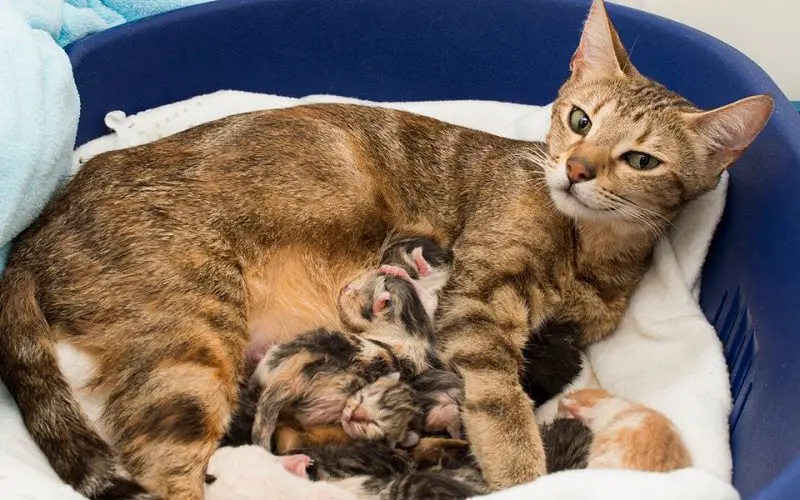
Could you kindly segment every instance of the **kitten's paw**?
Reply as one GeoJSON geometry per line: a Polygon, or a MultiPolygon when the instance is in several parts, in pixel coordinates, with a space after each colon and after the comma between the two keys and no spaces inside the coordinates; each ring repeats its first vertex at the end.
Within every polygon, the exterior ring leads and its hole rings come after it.
{"type": "Polygon", "coordinates": [[[308,478],[307,468],[314,462],[309,456],[302,454],[295,454],[293,455],[279,456],[280,461],[285,469],[296,476],[304,478],[308,478]]]}
{"type": "Polygon", "coordinates": [[[400,267],[392,265],[385,265],[387,264],[379,266],[379,272],[381,273],[399,278],[409,282],[413,282],[413,281],[406,270],[400,267]]]}
{"type": "Polygon", "coordinates": [[[400,440],[399,446],[403,448],[410,448],[416,446],[420,440],[420,435],[413,431],[408,431],[405,435],[401,442],[400,440]]]}
{"type": "Polygon", "coordinates": [[[460,439],[461,427],[460,412],[457,404],[449,403],[435,406],[428,412],[425,421],[425,429],[427,433],[435,434],[446,431],[455,439],[460,439]]]}

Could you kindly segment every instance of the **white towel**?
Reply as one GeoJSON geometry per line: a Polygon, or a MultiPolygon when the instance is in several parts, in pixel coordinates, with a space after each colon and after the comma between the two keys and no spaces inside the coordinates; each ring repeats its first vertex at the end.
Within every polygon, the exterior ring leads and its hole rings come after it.
{"type": "MultiPolygon", "coordinates": [[[[653,265],[636,291],[617,332],[587,351],[600,383],[614,393],[660,410],[676,424],[691,453],[695,467],[667,474],[614,470],[578,470],[553,474],[531,483],[488,496],[492,499],[603,500],[670,500],[739,500],[739,496],[730,485],[731,459],[727,425],[731,402],[727,371],[719,340],[698,305],[700,273],[710,240],[724,207],[727,175],[717,189],[691,204],[656,250],[653,265]]],[[[222,91],[129,116],[117,110],[107,116],[106,123],[116,132],[83,145],[75,151],[74,167],[100,152],[141,144],[223,116],[253,110],[285,107],[314,102],[355,102],[406,110],[514,139],[542,140],[549,126],[549,106],[543,107],[484,101],[452,101],[401,103],[372,103],[333,96],[311,96],[300,99],[232,91],[222,91]]],[[[24,466],[43,475],[42,482],[53,475],[26,434],[8,403],[0,404],[0,437],[4,443],[11,435],[28,454],[16,468],[24,475],[24,466]]],[[[7,469],[0,468],[0,496],[5,498],[4,487],[7,469]]],[[[54,494],[45,497],[32,495],[27,498],[71,498],[54,494]]]]}

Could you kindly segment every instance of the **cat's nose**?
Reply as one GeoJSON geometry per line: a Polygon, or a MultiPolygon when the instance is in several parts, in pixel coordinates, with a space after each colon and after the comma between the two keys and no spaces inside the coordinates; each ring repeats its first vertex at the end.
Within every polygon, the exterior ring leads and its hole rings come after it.
{"type": "Polygon", "coordinates": [[[596,177],[596,170],[594,166],[585,159],[580,157],[570,156],[566,162],[567,176],[572,184],[591,180],[596,177]]]}
{"type": "Polygon", "coordinates": [[[364,422],[369,420],[369,416],[364,408],[360,406],[354,410],[351,414],[349,420],[357,422],[364,422]]]}

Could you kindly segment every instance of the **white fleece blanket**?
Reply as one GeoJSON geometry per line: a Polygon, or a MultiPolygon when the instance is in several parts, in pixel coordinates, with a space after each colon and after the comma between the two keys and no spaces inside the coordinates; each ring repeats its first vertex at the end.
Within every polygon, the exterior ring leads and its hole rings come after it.
{"type": "MultiPolygon", "coordinates": [[[[727,175],[716,190],[691,204],[656,250],[653,266],[636,291],[617,332],[587,351],[599,382],[611,392],[660,410],[676,424],[690,451],[695,467],[665,474],[617,470],[579,470],[552,474],[531,483],[488,496],[492,499],[607,500],[740,500],[730,483],[732,463],[728,437],[728,419],[731,403],[728,375],[719,340],[698,305],[700,273],[710,240],[724,207],[727,175]]],[[[549,108],[484,101],[452,101],[378,104],[331,96],[311,96],[299,99],[231,91],[221,91],[126,117],[122,111],[110,112],[105,123],[115,132],[79,147],[74,154],[74,168],[100,152],[138,145],[223,116],[260,109],[279,108],[314,102],[358,102],[406,110],[514,139],[542,140],[549,126],[549,108]]],[[[6,390],[0,384],[0,498],[63,499],[81,498],[67,487],[61,484],[29,437],[6,390]]],[[[263,500],[271,498],[267,491],[263,491],[263,500]]]]}

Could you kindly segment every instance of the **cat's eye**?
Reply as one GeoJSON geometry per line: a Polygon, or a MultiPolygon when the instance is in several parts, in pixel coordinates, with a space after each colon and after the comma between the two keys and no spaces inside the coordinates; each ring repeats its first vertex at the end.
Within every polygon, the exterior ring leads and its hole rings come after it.
{"type": "Polygon", "coordinates": [[[662,162],[658,159],[650,155],[643,153],[632,151],[623,155],[623,159],[633,168],[639,170],[647,170],[652,169],[660,165],[662,162]]]}
{"type": "Polygon", "coordinates": [[[573,106],[569,116],[569,125],[572,131],[583,136],[587,135],[591,129],[592,123],[587,114],[580,108],[573,106]]]}

